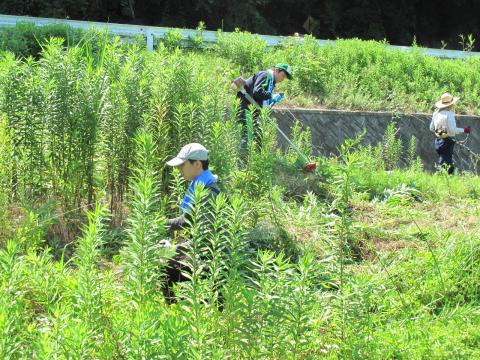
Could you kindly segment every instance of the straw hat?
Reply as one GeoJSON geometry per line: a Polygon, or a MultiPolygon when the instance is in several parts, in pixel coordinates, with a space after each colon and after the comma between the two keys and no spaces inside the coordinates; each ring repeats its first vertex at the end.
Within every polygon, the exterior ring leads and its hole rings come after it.
{"type": "Polygon", "coordinates": [[[456,103],[459,99],[459,97],[454,97],[449,93],[443,93],[445,94],[441,95],[441,100],[436,102],[435,104],[436,108],[441,109],[446,108],[456,103]]]}

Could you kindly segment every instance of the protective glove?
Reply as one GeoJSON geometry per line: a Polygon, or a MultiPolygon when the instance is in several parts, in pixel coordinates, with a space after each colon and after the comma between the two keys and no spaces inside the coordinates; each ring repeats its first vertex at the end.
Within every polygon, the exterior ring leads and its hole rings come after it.
{"type": "Polygon", "coordinates": [[[176,248],[176,246],[173,246],[170,242],[169,240],[164,239],[159,242],[159,246],[164,249],[168,252],[175,252],[176,248]]]}
{"type": "Polygon", "coordinates": [[[469,125],[468,127],[464,128],[464,133],[469,134],[471,133],[471,128],[469,125]]]}
{"type": "Polygon", "coordinates": [[[284,97],[283,93],[278,93],[280,94],[273,94],[272,97],[272,104],[274,104],[278,103],[284,99],[284,97]]]}
{"type": "Polygon", "coordinates": [[[167,248],[169,248],[171,245],[170,241],[166,239],[164,239],[159,242],[159,246],[167,248]]]}

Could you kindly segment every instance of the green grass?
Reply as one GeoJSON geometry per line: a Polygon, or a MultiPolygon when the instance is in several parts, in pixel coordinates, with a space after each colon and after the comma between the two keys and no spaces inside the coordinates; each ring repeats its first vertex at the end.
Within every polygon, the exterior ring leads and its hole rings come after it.
{"type": "MultiPolygon", "coordinates": [[[[182,41],[177,30],[173,29],[163,39],[159,39],[156,47],[165,47],[173,51],[178,48],[187,53],[194,53],[193,58],[206,56],[211,62],[218,62],[219,58],[228,62],[222,66],[222,72],[227,82],[241,74],[246,77],[259,70],[271,67],[279,62],[289,62],[294,69],[295,79],[280,86],[280,90],[285,91],[287,96],[286,106],[295,106],[412,112],[429,112],[442,93],[447,91],[462,98],[457,107],[459,112],[475,115],[478,111],[477,95],[480,89],[480,60],[476,58],[457,60],[448,60],[423,55],[421,48],[414,45],[411,53],[388,49],[385,42],[364,41],[356,39],[338,40],[333,44],[320,47],[314,38],[306,37],[302,41],[290,40],[276,47],[268,47],[265,41],[247,32],[219,33],[218,42],[207,47],[198,36],[190,40],[182,41]]],[[[106,34],[100,35],[93,30],[82,33],[64,26],[36,27],[28,23],[20,23],[16,28],[0,30],[0,50],[12,51],[19,57],[42,57],[42,45],[53,35],[62,38],[66,46],[89,45],[95,49],[101,48],[106,34]]],[[[206,67],[205,74],[214,74],[216,70],[206,67]]],[[[201,34],[201,27],[196,31],[201,34]]],[[[138,38],[138,45],[143,42],[138,38]]]]}
{"type": "MultiPolygon", "coordinates": [[[[89,224],[76,242],[72,263],[53,258],[50,250],[42,245],[45,232],[31,221],[0,251],[2,302],[1,330],[4,335],[0,348],[4,357],[66,358],[75,354],[90,358],[167,356],[173,358],[224,357],[247,358],[370,358],[374,359],[471,358],[478,356],[479,278],[480,247],[478,218],[480,203],[467,189],[476,185],[478,178],[461,176],[445,177],[415,171],[415,177],[429,183],[428,190],[388,192],[396,184],[409,183],[412,170],[377,171],[371,180],[354,171],[363,164],[357,161],[342,171],[336,159],[325,159],[334,175],[351,174],[350,181],[338,183],[336,176],[327,176],[323,185],[330,189],[326,194],[335,197],[349,185],[348,207],[343,210],[346,220],[341,220],[338,201],[331,202],[311,192],[285,198],[287,189],[278,184],[259,196],[230,194],[231,204],[218,202],[218,229],[228,228],[228,237],[213,232],[211,240],[221,244],[227,239],[235,239],[243,250],[230,259],[217,255],[213,268],[224,269],[216,274],[226,277],[222,286],[223,312],[215,304],[218,296],[210,276],[197,278],[178,289],[179,303],[167,306],[160,291],[163,254],[156,251],[154,238],[162,234],[153,230],[152,225],[167,209],[154,200],[161,187],[154,188],[151,181],[157,176],[148,161],[156,149],[150,147],[152,137],[138,139],[139,165],[133,185],[130,220],[124,227],[126,234],[119,266],[102,252],[108,231],[105,209],[98,209],[89,216],[89,224]],[[341,234],[349,234],[344,243],[337,241],[341,234]],[[339,254],[338,246],[348,246],[339,254]],[[452,185],[451,195],[445,188],[452,185]]],[[[244,170],[233,169],[233,176],[239,176],[244,170]]],[[[194,224],[193,233],[204,237],[194,224]]]]}
{"type": "MultiPolygon", "coordinates": [[[[329,97],[350,106],[383,106],[384,92],[374,74],[396,74],[399,79],[423,82],[428,76],[442,84],[441,72],[458,63],[387,51],[381,43],[341,41],[337,47],[317,48],[314,43],[266,50],[247,34],[237,33],[233,43],[221,42],[218,49],[187,51],[176,47],[175,37],[150,54],[137,44],[86,42],[77,47],[64,48],[57,39],[46,44],[40,57],[20,60],[5,52],[0,59],[0,278],[0,358],[49,358],[294,359],[367,359],[479,358],[480,276],[479,178],[471,174],[427,174],[415,158],[415,143],[407,163],[400,162],[401,141],[396,138],[393,122],[381,143],[364,149],[356,138],[345,142],[338,157],[316,157],[319,173],[305,174],[298,169],[293,151],[276,150],[276,133],[266,113],[262,113],[264,142],[261,150],[250,149],[246,165],[239,162],[239,130],[235,117],[236,106],[227,84],[243,67],[245,72],[285,58],[297,67],[297,79],[283,86],[296,99],[315,99],[327,105],[329,97]],[[176,235],[193,238],[186,261],[196,270],[188,281],[176,287],[177,303],[169,305],[163,296],[164,270],[169,253],[157,245],[165,237],[164,219],[176,215],[185,184],[178,172],[165,167],[165,160],[176,154],[182,144],[193,141],[203,142],[210,150],[211,164],[225,195],[217,197],[207,217],[203,206],[195,209],[191,228],[176,235]],[[360,83],[364,92],[356,95],[360,83]]],[[[427,96],[396,80],[381,79],[427,109],[427,96]]],[[[468,72],[474,89],[476,61],[469,61],[452,79],[460,88],[468,72]]],[[[310,133],[294,127],[294,142],[307,153],[311,152],[310,133]]]]}

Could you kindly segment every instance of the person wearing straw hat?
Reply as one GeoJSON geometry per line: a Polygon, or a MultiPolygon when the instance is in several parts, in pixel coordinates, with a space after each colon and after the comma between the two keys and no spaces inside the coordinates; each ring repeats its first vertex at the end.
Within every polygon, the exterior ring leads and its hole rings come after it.
{"type": "MultiPolygon", "coordinates": [[[[275,65],[272,69],[261,71],[252,76],[245,81],[244,88],[245,92],[261,107],[266,106],[270,106],[283,100],[284,97],[282,93],[276,94],[273,92],[276,85],[286,79],[292,79],[292,69],[288,64],[280,63],[275,65]]],[[[249,109],[252,105],[245,95],[238,91],[237,97],[240,101],[240,108],[238,116],[238,120],[242,127],[241,150],[246,151],[249,143],[253,140],[256,145],[260,146],[261,142],[260,123],[259,125],[258,114],[256,110],[252,113],[249,109]]]]}
{"type": "Polygon", "coordinates": [[[453,159],[453,153],[455,142],[454,138],[456,134],[463,133],[469,134],[471,131],[471,127],[462,128],[458,128],[456,122],[454,110],[455,104],[459,99],[458,97],[454,97],[449,93],[444,93],[441,97],[441,99],[435,103],[436,110],[433,114],[429,129],[435,134],[435,148],[439,158],[438,166],[447,170],[448,174],[453,174],[454,170],[453,159]]]}

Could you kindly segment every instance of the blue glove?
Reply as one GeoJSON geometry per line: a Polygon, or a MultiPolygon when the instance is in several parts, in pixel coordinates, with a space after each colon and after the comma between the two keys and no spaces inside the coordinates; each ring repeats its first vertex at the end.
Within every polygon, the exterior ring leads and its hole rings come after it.
{"type": "Polygon", "coordinates": [[[272,95],[272,104],[275,104],[281,102],[284,98],[284,97],[283,93],[278,93],[280,94],[276,94],[272,95]]]}

